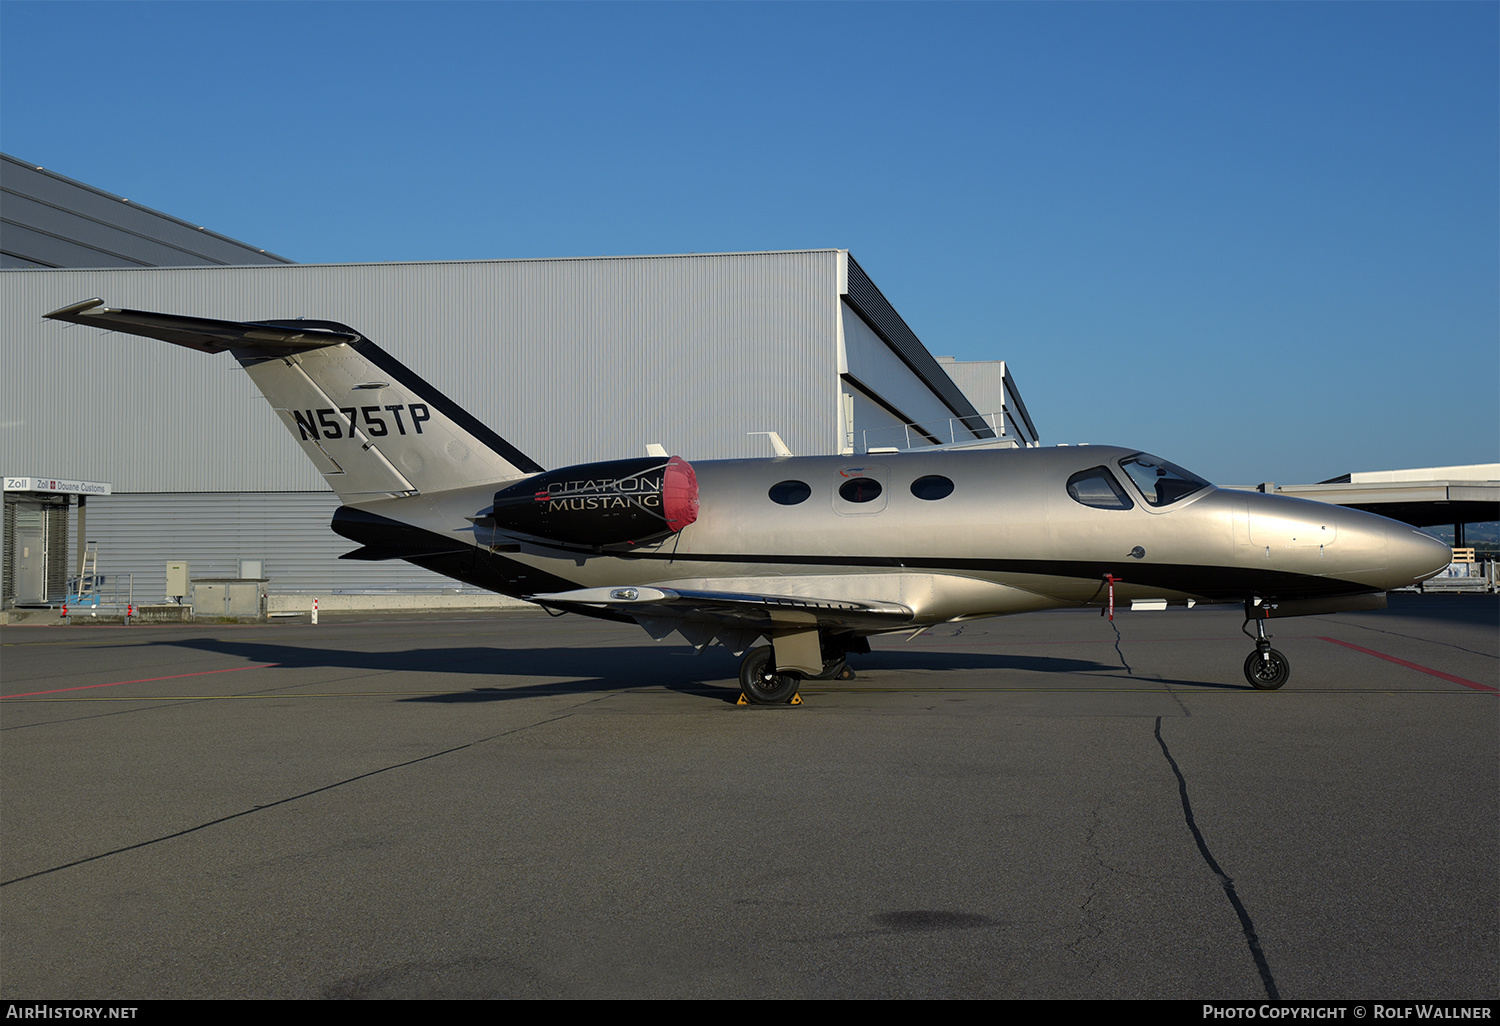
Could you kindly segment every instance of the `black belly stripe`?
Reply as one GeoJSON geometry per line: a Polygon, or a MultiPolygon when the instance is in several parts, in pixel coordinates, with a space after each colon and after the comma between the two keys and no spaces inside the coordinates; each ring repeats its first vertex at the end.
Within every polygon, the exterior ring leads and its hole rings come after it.
{"type": "Polygon", "coordinates": [[[1251,595],[1271,597],[1290,595],[1316,597],[1369,593],[1380,590],[1357,582],[1284,571],[1187,564],[1139,564],[1123,558],[1120,562],[989,558],[906,557],[810,555],[659,553],[632,553],[621,558],[649,560],[707,562],[731,564],[766,564],[867,567],[894,569],[1021,574],[1098,582],[1112,574],[1117,582],[1165,589],[1210,599],[1241,600],[1251,595]]]}

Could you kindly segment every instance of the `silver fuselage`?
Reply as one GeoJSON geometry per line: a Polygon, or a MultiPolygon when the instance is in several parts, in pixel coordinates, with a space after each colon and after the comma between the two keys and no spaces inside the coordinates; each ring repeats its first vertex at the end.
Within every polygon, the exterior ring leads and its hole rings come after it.
{"type": "Polygon", "coordinates": [[[1434,574],[1451,559],[1445,544],[1407,525],[1355,510],[1280,496],[1207,487],[1167,505],[1152,506],[1117,464],[1137,450],[1100,446],[922,452],[863,457],[816,457],[694,462],[699,486],[700,516],[682,532],[624,553],[565,550],[518,539],[465,520],[489,503],[493,486],[356,504],[361,508],[461,542],[490,557],[473,565],[519,564],[555,579],[550,589],[523,575],[510,583],[476,571],[473,582],[518,595],[558,589],[632,585],[901,603],[914,611],[913,625],[1106,601],[1112,578],[1115,602],[1143,599],[1221,601],[1310,599],[1369,594],[1406,586],[1434,574]],[[1134,501],[1128,510],[1086,506],[1069,496],[1065,482],[1079,470],[1107,467],[1134,501]],[[860,505],[843,500],[837,489],[853,473],[882,483],[880,498],[860,505]],[[915,497],[911,483],[933,474],[953,481],[952,493],[934,501],[915,497]],[[785,481],[803,481],[811,493],[793,506],[771,501],[771,487],[785,481]]]}

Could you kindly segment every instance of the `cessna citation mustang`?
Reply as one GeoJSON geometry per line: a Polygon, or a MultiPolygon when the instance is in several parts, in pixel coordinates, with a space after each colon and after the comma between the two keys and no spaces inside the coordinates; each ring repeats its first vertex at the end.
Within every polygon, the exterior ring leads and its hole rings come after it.
{"type": "Polygon", "coordinates": [[[1255,631],[1244,674],[1256,689],[1278,689],[1289,677],[1289,662],[1266,638],[1267,617],[1383,607],[1384,592],[1430,578],[1451,560],[1447,545],[1404,524],[1349,509],[1281,496],[1223,490],[1168,462],[1132,449],[1092,446],[689,462],[673,455],[616,460],[546,471],[361,334],[340,323],[312,320],[234,322],[107,308],[97,298],[56,311],[49,318],[151,337],[209,353],[230,351],[343,502],[330,526],[361,546],[345,559],[400,559],[476,586],[529,600],[547,608],[639,624],[658,639],[676,631],[699,649],[716,640],[744,657],[738,677],[746,700],[756,704],[790,703],[803,679],[848,679],[847,654],[869,652],[868,636],[978,618],[1065,606],[1105,606],[1118,601],[1242,602],[1255,631]]]}

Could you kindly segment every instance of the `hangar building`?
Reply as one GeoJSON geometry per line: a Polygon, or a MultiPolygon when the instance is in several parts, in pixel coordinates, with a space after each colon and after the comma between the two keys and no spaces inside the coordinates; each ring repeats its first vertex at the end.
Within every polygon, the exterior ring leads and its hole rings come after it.
{"type": "Polygon", "coordinates": [[[87,540],[98,543],[98,573],[131,578],[136,602],[161,600],[168,561],[188,560],[193,577],[235,577],[256,566],[276,593],[454,592],[469,589],[403,563],[337,561],[352,546],[326,527],[337,501],[234,361],[151,340],[41,320],[50,311],[97,296],[109,306],[236,320],[305,317],[343,322],[366,335],[544,467],[640,455],[653,443],[690,461],[772,455],[771,431],[798,455],[866,452],[942,444],[1031,445],[1039,440],[1010,375],[998,360],[941,366],[846,250],[303,266],[7,157],[3,163],[4,268],[0,270],[0,328],[10,389],[0,441],[0,470],[28,489],[6,492],[5,602],[36,602],[39,596],[18,592],[16,529],[40,518],[47,562],[45,599],[56,600],[79,559],[81,538],[68,549],[66,492],[45,489],[58,479],[97,484],[87,510],[87,540]],[[970,394],[991,397],[989,409],[978,409],[970,394]]]}

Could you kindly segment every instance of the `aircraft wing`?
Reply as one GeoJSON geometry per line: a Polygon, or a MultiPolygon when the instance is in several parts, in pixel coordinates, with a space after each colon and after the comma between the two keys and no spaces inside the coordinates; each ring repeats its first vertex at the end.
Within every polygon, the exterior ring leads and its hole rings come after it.
{"type": "Polygon", "coordinates": [[[530,600],[549,608],[585,613],[608,612],[632,618],[657,639],[676,631],[699,649],[716,640],[739,655],[760,636],[771,637],[784,633],[815,632],[818,628],[866,633],[900,628],[912,621],[913,609],[895,602],[864,600],[824,599],[796,596],[675,589],[631,585],[612,588],[593,588],[529,596],[530,600]]]}
{"type": "Polygon", "coordinates": [[[266,323],[223,321],[196,317],[107,308],[100,299],[92,299],[47,314],[45,318],[81,324],[153,338],[211,354],[237,348],[301,350],[320,348],[358,340],[360,335],[290,322],[266,323]]]}

